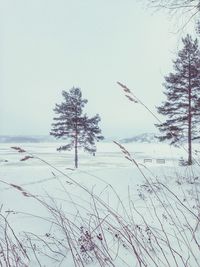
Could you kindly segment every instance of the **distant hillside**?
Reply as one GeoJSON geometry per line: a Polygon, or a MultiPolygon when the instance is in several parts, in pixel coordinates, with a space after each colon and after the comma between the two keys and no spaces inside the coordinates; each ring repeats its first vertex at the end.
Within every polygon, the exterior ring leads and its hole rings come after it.
{"type": "MultiPolygon", "coordinates": [[[[57,142],[62,142],[63,140],[61,139],[57,139],[52,136],[48,135],[13,135],[0,135],[0,143],[40,143],[57,142]]],[[[111,141],[116,138],[106,138],[102,141],[105,142],[111,142],[111,141]]]]}
{"type": "Polygon", "coordinates": [[[0,143],[33,143],[48,142],[52,142],[57,141],[51,136],[16,136],[0,135],[0,143]]]}
{"type": "Polygon", "coordinates": [[[126,138],[119,141],[122,143],[129,143],[133,142],[142,143],[157,143],[158,141],[158,139],[154,136],[157,134],[153,133],[142,133],[144,134],[137,135],[130,138],[126,138]]]}
{"type": "MultiPolygon", "coordinates": [[[[62,140],[63,139],[58,140],[51,136],[45,135],[35,135],[31,136],[27,135],[17,135],[19,136],[13,135],[0,135],[0,143],[34,143],[53,142],[61,142],[62,140]]],[[[158,142],[158,139],[155,138],[155,134],[153,133],[142,133],[144,134],[137,135],[130,138],[125,138],[120,140],[121,143],[129,143],[133,142],[142,143],[153,143],[158,142]]],[[[109,142],[116,138],[106,138],[102,141],[105,142],[109,142]]]]}

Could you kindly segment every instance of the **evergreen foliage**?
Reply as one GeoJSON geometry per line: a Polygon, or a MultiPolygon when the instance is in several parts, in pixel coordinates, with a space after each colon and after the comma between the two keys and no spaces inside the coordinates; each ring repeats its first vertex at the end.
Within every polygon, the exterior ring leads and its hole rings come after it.
{"type": "Polygon", "coordinates": [[[178,143],[187,141],[188,145],[188,164],[192,165],[192,140],[200,138],[199,128],[200,116],[200,51],[198,47],[197,39],[193,40],[189,34],[186,37],[182,39],[183,45],[183,49],[179,51],[177,59],[173,62],[174,72],[165,77],[165,81],[164,85],[165,89],[164,93],[168,99],[157,109],[159,113],[167,117],[166,121],[160,124],[156,124],[162,134],[158,137],[160,141],[169,140],[171,144],[177,145],[178,143]]]}
{"type": "Polygon", "coordinates": [[[70,150],[74,149],[75,153],[75,167],[78,168],[78,149],[82,148],[86,151],[93,154],[96,150],[95,141],[103,140],[103,136],[101,135],[101,131],[98,125],[100,121],[100,117],[98,114],[91,118],[90,118],[85,114],[83,114],[83,109],[85,105],[88,101],[86,99],[82,99],[82,93],[80,89],[73,87],[69,92],[65,91],[62,92],[62,96],[64,97],[64,101],[60,104],[56,104],[54,111],[57,116],[52,119],[56,122],[52,124],[52,129],[50,134],[59,139],[68,140],[68,143],[58,148],[58,151],[65,150],[70,150]]]}

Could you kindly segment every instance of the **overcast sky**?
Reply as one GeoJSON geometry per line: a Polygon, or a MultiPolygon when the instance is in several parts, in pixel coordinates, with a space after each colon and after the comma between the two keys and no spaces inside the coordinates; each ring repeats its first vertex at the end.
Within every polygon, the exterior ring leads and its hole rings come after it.
{"type": "Polygon", "coordinates": [[[68,90],[75,86],[82,88],[83,97],[88,99],[86,112],[92,115],[99,113],[102,119],[101,127],[105,136],[127,137],[139,133],[155,131],[154,125],[155,121],[142,107],[127,100],[116,82],[120,81],[132,89],[135,94],[153,110],[160,104],[163,98],[162,89],[163,76],[168,74],[172,66],[172,60],[181,44],[180,37],[187,33],[187,29],[176,34],[177,27],[174,21],[170,20],[168,15],[161,12],[154,13],[150,10],[145,9],[142,1],[130,0],[17,0],[0,0],[0,6],[0,94],[0,134],[48,134],[51,127],[54,105],[62,100],[61,94],[62,90],[68,90]]]}

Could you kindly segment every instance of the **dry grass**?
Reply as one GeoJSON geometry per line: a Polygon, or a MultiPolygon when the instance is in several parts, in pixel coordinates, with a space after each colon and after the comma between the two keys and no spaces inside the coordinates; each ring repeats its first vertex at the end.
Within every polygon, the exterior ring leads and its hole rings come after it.
{"type": "MultiPolygon", "coordinates": [[[[49,218],[38,217],[38,220],[44,220],[49,224],[51,231],[47,232],[42,236],[38,236],[33,232],[24,233],[24,243],[25,249],[22,251],[21,243],[17,238],[15,246],[17,251],[21,253],[20,259],[25,261],[30,260],[26,253],[31,254],[31,260],[34,259],[38,266],[42,266],[47,259],[52,261],[54,266],[63,266],[70,258],[75,266],[86,266],[90,263],[96,266],[150,266],[163,267],[161,266],[191,267],[200,266],[200,261],[198,255],[200,247],[199,232],[199,187],[197,179],[190,183],[192,177],[186,177],[177,183],[178,190],[180,194],[178,195],[165,183],[152,174],[147,176],[143,165],[138,164],[131,156],[124,146],[115,142],[121,150],[124,157],[137,167],[144,180],[144,182],[138,195],[141,199],[140,204],[143,203],[150,216],[146,216],[146,211],[140,209],[133,201],[130,193],[128,190],[128,201],[125,203],[111,185],[107,185],[112,193],[118,201],[118,205],[117,209],[115,208],[98,195],[53,166],[42,160],[46,164],[50,165],[59,176],[54,174],[66,196],[67,205],[72,205],[74,208],[74,214],[68,214],[65,206],[61,207],[58,201],[50,196],[46,198],[35,196],[20,186],[13,184],[7,184],[13,188],[24,196],[33,198],[49,211],[49,218]],[[89,200],[87,205],[82,205],[73,201],[72,197],[65,186],[59,178],[61,174],[82,190],[84,194],[87,194],[89,200]]],[[[7,266],[27,266],[25,265],[17,265],[17,261],[15,257],[16,252],[10,248],[13,241],[4,242],[3,257],[4,261],[7,260],[7,266]]],[[[3,239],[8,240],[8,235],[7,231],[8,227],[7,218],[3,217],[5,223],[0,225],[4,231],[3,239]]]]}

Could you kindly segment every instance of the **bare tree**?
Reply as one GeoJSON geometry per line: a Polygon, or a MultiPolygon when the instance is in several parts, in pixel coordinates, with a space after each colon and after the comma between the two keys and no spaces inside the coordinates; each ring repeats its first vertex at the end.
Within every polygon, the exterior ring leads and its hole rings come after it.
{"type": "Polygon", "coordinates": [[[184,12],[188,11],[188,12],[192,11],[197,14],[200,10],[200,1],[198,0],[147,0],[148,4],[151,6],[158,8],[163,8],[168,9],[175,12],[179,10],[183,10],[181,11],[184,12]]]}
{"type": "Polygon", "coordinates": [[[200,11],[200,0],[146,0],[148,7],[152,7],[158,10],[164,9],[168,11],[170,14],[185,18],[185,22],[184,25],[187,25],[190,20],[195,19],[196,27],[198,34],[200,34],[200,17],[199,19],[200,11]]]}

